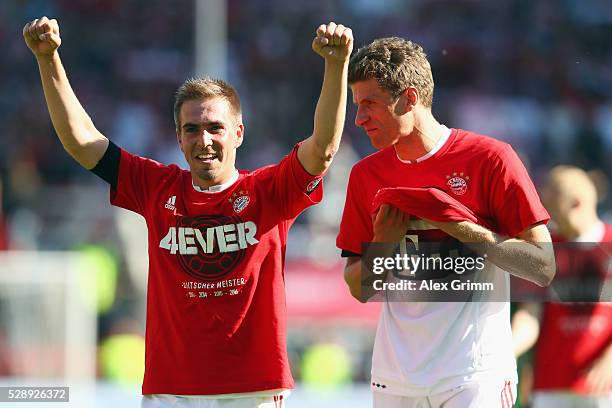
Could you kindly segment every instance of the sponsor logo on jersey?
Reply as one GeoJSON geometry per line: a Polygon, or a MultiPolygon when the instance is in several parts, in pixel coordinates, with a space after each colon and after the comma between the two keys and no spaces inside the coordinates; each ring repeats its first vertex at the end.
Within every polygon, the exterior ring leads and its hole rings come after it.
{"type": "Polygon", "coordinates": [[[175,210],[176,196],[170,196],[172,197],[168,198],[167,202],[166,202],[164,207],[167,209],[174,211],[175,210]]]}
{"type": "Polygon", "coordinates": [[[455,172],[451,175],[446,175],[447,180],[447,184],[455,195],[462,195],[466,193],[468,185],[468,182],[470,178],[469,176],[465,176],[463,172],[459,173],[455,172]]]}
{"type": "Polygon", "coordinates": [[[233,209],[237,214],[243,211],[247,207],[250,202],[250,198],[247,191],[240,190],[239,192],[233,194],[228,200],[233,205],[233,209]]]}
{"type": "Polygon", "coordinates": [[[219,279],[233,271],[245,257],[247,248],[260,242],[256,239],[257,225],[251,221],[243,221],[236,216],[202,215],[194,217],[178,217],[176,226],[169,227],[168,231],[160,241],[159,248],[165,249],[172,255],[177,256],[178,261],[183,270],[192,277],[203,280],[219,279]]]}

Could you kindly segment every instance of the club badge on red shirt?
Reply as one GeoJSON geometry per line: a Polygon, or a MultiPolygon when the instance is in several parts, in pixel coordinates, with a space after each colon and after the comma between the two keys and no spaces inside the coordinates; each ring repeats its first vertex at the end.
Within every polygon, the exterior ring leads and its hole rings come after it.
{"type": "Polygon", "coordinates": [[[466,193],[468,185],[467,183],[471,177],[465,176],[463,172],[459,173],[453,172],[452,176],[447,174],[446,178],[448,179],[447,184],[455,195],[462,195],[466,193]]]}

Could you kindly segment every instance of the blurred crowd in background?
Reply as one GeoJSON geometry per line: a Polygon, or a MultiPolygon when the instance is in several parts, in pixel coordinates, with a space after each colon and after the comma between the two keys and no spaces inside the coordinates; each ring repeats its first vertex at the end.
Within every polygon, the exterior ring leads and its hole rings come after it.
{"type": "MultiPolygon", "coordinates": [[[[474,1],[442,0],[354,0],[334,1],[228,0],[228,78],[242,97],[246,135],[238,154],[238,168],[251,169],[277,161],[312,130],[312,119],[321,84],[324,63],[309,49],[317,25],[331,20],[351,26],[357,47],[383,36],[403,36],[422,45],[430,58],[435,80],[433,112],[449,127],[462,127],[510,142],[521,155],[536,183],[555,163],[574,164],[592,172],[599,184],[601,214],[609,221],[612,207],[609,191],[612,159],[612,3],[604,0],[529,1],[525,0],[474,1]]],[[[20,36],[24,23],[43,14],[58,19],[63,42],[60,51],[74,89],[100,131],[131,152],[187,168],[176,143],[172,113],[173,93],[183,80],[194,73],[194,0],[22,0],[0,1],[0,42],[3,46],[0,67],[0,198],[0,249],[73,250],[91,244],[108,252],[114,266],[111,299],[100,311],[99,342],[115,332],[142,334],[146,275],[146,238],[135,234],[137,222],[108,205],[106,184],[74,163],[57,141],[48,116],[34,59],[20,36]]],[[[292,271],[307,262],[312,269],[335,270],[340,279],[342,264],[334,244],[342,209],[348,175],[353,162],[373,151],[364,132],[354,125],[354,106],[349,106],[342,148],[326,181],[326,200],[300,217],[289,238],[287,275],[290,282],[292,271]]],[[[367,381],[373,318],[364,322],[351,320],[351,328],[367,327],[337,334],[338,323],[312,331],[296,325],[289,343],[295,364],[294,373],[302,380],[310,344],[342,344],[351,360],[349,373],[338,373],[339,378],[367,381]]],[[[316,357],[325,361],[329,348],[316,357]]]]}

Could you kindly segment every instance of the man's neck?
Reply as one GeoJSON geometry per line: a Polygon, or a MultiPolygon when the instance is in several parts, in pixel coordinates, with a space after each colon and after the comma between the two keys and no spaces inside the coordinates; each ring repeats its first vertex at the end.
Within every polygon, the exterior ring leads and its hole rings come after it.
{"type": "Polygon", "coordinates": [[[196,180],[192,173],[192,182],[193,188],[197,191],[202,192],[206,192],[210,193],[222,191],[231,186],[239,177],[239,173],[237,169],[234,169],[230,176],[225,178],[221,181],[215,181],[217,182],[210,181],[196,180]]]}
{"type": "Polygon", "coordinates": [[[401,160],[408,161],[413,161],[429,153],[436,145],[447,129],[437,121],[429,111],[423,115],[415,116],[415,121],[412,132],[406,136],[400,138],[394,146],[398,156],[401,160]]]}
{"type": "Polygon", "coordinates": [[[570,226],[568,231],[564,231],[563,235],[567,239],[571,241],[577,240],[581,240],[581,238],[588,235],[592,233],[595,228],[599,226],[603,222],[595,215],[587,216],[581,217],[580,222],[573,222],[570,226]]]}

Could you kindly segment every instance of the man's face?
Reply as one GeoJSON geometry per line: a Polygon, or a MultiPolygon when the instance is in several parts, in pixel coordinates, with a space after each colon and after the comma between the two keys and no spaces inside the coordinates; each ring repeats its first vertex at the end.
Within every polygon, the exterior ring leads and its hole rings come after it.
{"type": "Polygon", "coordinates": [[[377,149],[382,149],[387,147],[396,143],[401,136],[401,127],[400,114],[398,111],[398,99],[391,96],[389,92],[381,88],[375,79],[370,80],[357,82],[351,85],[354,103],[357,107],[357,113],[355,119],[355,124],[360,127],[364,128],[373,146],[377,149]]]}
{"type": "Polygon", "coordinates": [[[201,187],[207,187],[229,181],[235,169],[236,148],[241,145],[244,127],[232,110],[230,104],[223,98],[215,97],[204,100],[193,100],[184,102],[179,113],[179,119],[180,127],[177,131],[177,139],[180,147],[189,165],[195,183],[201,187]]]}
{"type": "Polygon", "coordinates": [[[575,205],[575,201],[572,197],[562,193],[560,190],[559,186],[549,183],[543,190],[542,197],[542,201],[549,213],[552,219],[557,225],[559,232],[563,235],[570,227],[570,221],[575,205]]]}

